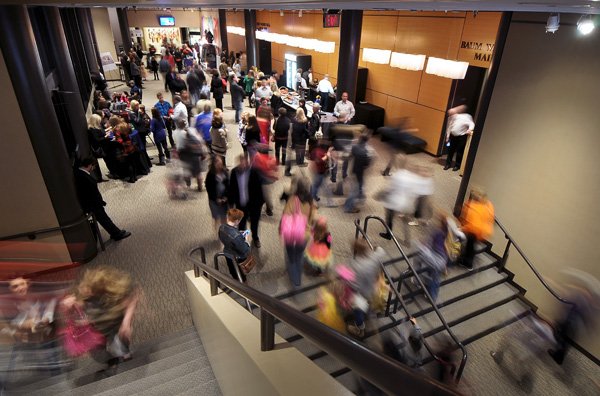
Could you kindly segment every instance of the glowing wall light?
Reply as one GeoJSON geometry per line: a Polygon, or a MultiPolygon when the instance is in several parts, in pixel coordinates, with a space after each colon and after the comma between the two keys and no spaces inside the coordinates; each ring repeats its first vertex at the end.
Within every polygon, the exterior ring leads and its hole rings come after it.
{"type": "Polygon", "coordinates": [[[468,62],[461,62],[438,58],[433,57],[429,57],[427,64],[426,73],[436,75],[442,77],[454,79],[464,79],[469,65],[468,62]]]}
{"type": "Polygon", "coordinates": [[[363,48],[362,60],[366,62],[382,64],[388,64],[390,61],[391,50],[384,50],[368,48],[363,48]]]}
{"type": "Polygon", "coordinates": [[[423,70],[425,62],[426,55],[418,55],[402,53],[392,52],[390,62],[390,66],[402,69],[414,71],[418,71],[423,70]]]}

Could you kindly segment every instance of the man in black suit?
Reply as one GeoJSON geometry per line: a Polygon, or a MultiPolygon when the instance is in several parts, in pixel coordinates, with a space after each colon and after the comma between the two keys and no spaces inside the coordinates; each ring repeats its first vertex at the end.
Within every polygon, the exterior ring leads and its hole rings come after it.
{"type": "Polygon", "coordinates": [[[261,248],[258,232],[259,222],[264,201],[261,177],[255,169],[251,168],[249,162],[243,154],[238,157],[238,165],[232,170],[229,182],[229,195],[228,199],[230,206],[242,210],[245,214],[239,224],[239,230],[246,230],[246,223],[248,216],[250,219],[250,226],[253,242],[257,248],[261,248]]]}
{"type": "Polygon", "coordinates": [[[87,213],[93,213],[100,224],[110,235],[113,240],[117,241],[128,237],[132,234],[126,230],[122,230],[115,225],[104,210],[106,204],[103,200],[102,196],[98,189],[96,180],[91,174],[95,165],[94,159],[90,158],[82,159],[81,166],[74,171],[75,181],[75,185],[80,203],[83,210],[87,213]]]}

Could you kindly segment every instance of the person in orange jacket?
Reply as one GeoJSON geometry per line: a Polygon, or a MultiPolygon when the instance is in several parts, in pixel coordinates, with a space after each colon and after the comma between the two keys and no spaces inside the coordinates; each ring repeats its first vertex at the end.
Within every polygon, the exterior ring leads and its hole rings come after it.
{"type": "Polygon", "coordinates": [[[473,268],[473,261],[475,253],[475,242],[485,240],[490,238],[493,232],[494,222],[495,217],[493,204],[487,198],[486,194],[481,190],[472,189],[469,200],[464,205],[461,214],[461,230],[465,233],[467,240],[462,256],[457,262],[471,271],[473,268]]]}

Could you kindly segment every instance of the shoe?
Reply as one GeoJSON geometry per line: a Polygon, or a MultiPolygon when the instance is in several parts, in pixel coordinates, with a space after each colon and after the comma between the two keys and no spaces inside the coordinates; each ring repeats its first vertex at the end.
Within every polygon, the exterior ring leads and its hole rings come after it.
{"type": "Polygon", "coordinates": [[[456,171],[457,171],[461,168],[458,167],[455,167],[451,170],[456,171]]]}
{"type": "Polygon", "coordinates": [[[457,264],[468,270],[469,272],[474,270],[472,265],[470,266],[465,265],[463,262],[459,261],[457,264]]]}
{"type": "Polygon", "coordinates": [[[273,216],[273,212],[272,209],[267,208],[266,213],[267,216],[271,217],[273,216]]]}
{"type": "Polygon", "coordinates": [[[364,322],[362,326],[358,326],[354,323],[351,323],[347,325],[347,332],[354,336],[360,338],[364,337],[365,331],[365,327],[364,322]]]}
{"type": "Polygon", "coordinates": [[[562,365],[562,364],[564,360],[564,353],[560,353],[559,351],[552,349],[548,349],[547,352],[550,356],[558,365],[562,365]]]}
{"type": "Polygon", "coordinates": [[[253,239],[253,243],[256,248],[261,248],[261,244],[259,239],[253,239]]]}
{"type": "Polygon", "coordinates": [[[444,170],[448,170],[450,167],[450,165],[445,165],[443,169],[444,170]]]}
{"type": "Polygon", "coordinates": [[[130,183],[135,183],[136,181],[136,179],[129,178],[128,180],[127,178],[127,182],[130,183]]]}
{"type": "Polygon", "coordinates": [[[384,171],[380,174],[383,176],[390,176],[390,173],[386,171],[384,171]]]}
{"type": "Polygon", "coordinates": [[[380,236],[385,239],[390,240],[392,239],[392,235],[388,233],[383,232],[378,234],[380,235],[380,236]]]}
{"type": "Polygon", "coordinates": [[[105,175],[110,179],[119,179],[119,177],[118,176],[111,173],[105,175]]]}
{"type": "Polygon", "coordinates": [[[110,180],[106,179],[101,179],[96,182],[99,183],[107,182],[110,180]]]}
{"type": "Polygon", "coordinates": [[[293,176],[290,172],[286,172],[284,175],[288,177],[292,177],[293,176]]]}
{"type": "Polygon", "coordinates": [[[131,232],[129,232],[125,230],[120,230],[122,231],[118,234],[114,236],[111,236],[111,240],[112,239],[115,241],[119,241],[128,237],[131,236],[131,232]]]}
{"type": "Polygon", "coordinates": [[[160,162],[156,165],[159,166],[164,166],[167,164],[164,162],[160,162]]]}
{"type": "Polygon", "coordinates": [[[413,226],[419,226],[420,224],[417,220],[413,220],[413,221],[408,222],[408,225],[413,226]]]}
{"type": "Polygon", "coordinates": [[[360,211],[360,209],[356,208],[355,208],[348,210],[344,210],[345,213],[359,213],[360,211]]]}
{"type": "Polygon", "coordinates": [[[318,202],[320,201],[320,197],[316,196],[318,197],[315,197],[315,201],[318,202]]]}

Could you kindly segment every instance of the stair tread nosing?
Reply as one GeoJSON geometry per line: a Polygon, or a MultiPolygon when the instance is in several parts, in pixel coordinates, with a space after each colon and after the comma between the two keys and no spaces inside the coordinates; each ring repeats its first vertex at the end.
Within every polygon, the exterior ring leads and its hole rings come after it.
{"type": "Polygon", "coordinates": [[[182,392],[177,394],[177,396],[196,396],[200,395],[205,396],[221,396],[221,392],[217,380],[213,380],[213,381],[201,384],[195,387],[182,392]]]}
{"type": "MultiPolygon", "coordinates": [[[[148,345],[142,349],[133,349],[133,359],[127,362],[121,363],[118,370],[121,372],[155,361],[171,356],[195,347],[199,351],[203,351],[203,347],[199,338],[195,332],[177,338],[181,343],[170,345],[171,343],[166,343],[155,345],[156,350],[151,350],[152,346],[148,345]],[[161,347],[161,345],[169,345],[168,347],[161,347]],[[144,352],[150,353],[144,356],[144,352]]],[[[21,388],[21,390],[26,391],[44,388],[65,381],[90,375],[105,367],[105,365],[97,362],[90,358],[86,358],[77,368],[56,376],[50,377],[21,388]]]]}
{"type": "Polygon", "coordinates": [[[203,383],[213,381],[215,378],[211,367],[205,365],[205,362],[197,359],[186,364],[169,369],[157,374],[126,383],[115,388],[109,389],[97,394],[97,396],[116,396],[121,395],[126,396],[137,393],[142,393],[145,395],[158,395],[175,394],[197,386],[203,383]]]}
{"type": "Polygon", "coordinates": [[[74,378],[43,389],[45,391],[52,392],[55,388],[61,391],[73,391],[73,388],[84,390],[88,389],[92,390],[105,385],[110,386],[110,384],[119,383],[124,378],[128,378],[130,382],[146,376],[162,372],[167,369],[180,365],[195,359],[201,359],[209,362],[202,349],[190,349],[157,361],[152,362],[136,368],[122,372],[118,372],[116,375],[86,384],[78,387],[77,384],[80,383],[81,378],[74,378]]]}

